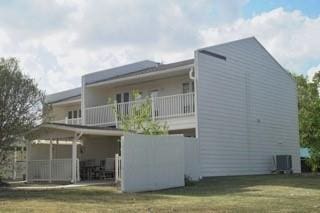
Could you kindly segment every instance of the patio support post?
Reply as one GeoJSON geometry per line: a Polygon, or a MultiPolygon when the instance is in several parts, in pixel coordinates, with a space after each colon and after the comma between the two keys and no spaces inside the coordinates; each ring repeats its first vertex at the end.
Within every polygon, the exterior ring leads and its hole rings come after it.
{"type": "Polygon", "coordinates": [[[51,184],[52,180],[52,140],[50,137],[49,152],[49,181],[51,184]]]}
{"type": "Polygon", "coordinates": [[[28,141],[26,145],[26,182],[27,182],[31,181],[29,179],[29,164],[31,152],[31,148],[32,146],[30,141],[28,141]]]}
{"type": "Polygon", "coordinates": [[[77,162],[76,158],[77,160],[77,147],[76,140],[76,136],[75,134],[72,144],[72,183],[76,183],[77,179],[76,172],[77,162]]]}
{"type": "Polygon", "coordinates": [[[17,167],[16,169],[17,165],[16,167],[17,156],[17,152],[16,154],[17,149],[15,146],[14,150],[14,154],[13,165],[13,180],[16,180],[16,173],[17,167]]]}

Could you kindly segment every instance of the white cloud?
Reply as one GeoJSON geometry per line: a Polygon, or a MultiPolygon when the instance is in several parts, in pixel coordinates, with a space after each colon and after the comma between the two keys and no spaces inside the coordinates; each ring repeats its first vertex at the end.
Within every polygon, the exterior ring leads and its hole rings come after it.
{"type": "Polygon", "coordinates": [[[209,28],[201,31],[201,36],[205,44],[211,45],[213,44],[241,38],[245,37],[254,36],[279,60],[282,65],[290,70],[302,72],[306,64],[316,60],[320,60],[320,44],[319,40],[320,36],[320,17],[313,19],[303,15],[298,11],[287,12],[280,8],[278,8],[266,13],[263,13],[250,19],[240,19],[230,25],[225,25],[213,28],[209,28]]]}
{"type": "Polygon", "coordinates": [[[230,21],[237,18],[242,5],[247,0],[235,1],[232,8],[222,1],[216,0],[203,0],[188,2],[181,0],[174,1],[166,0],[162,1],[130,0],[119,1],[103,0],[90,1],[82,0],[60,0],[45,2],[41,0],[34,0],[26,2],[14,0],[0,3],[0,55],[6,57],[13,56],[19,59],[24,72],[36,79],[40,87],[50,93],[74,87],[80,85],[80,76],[85,73],[146,59],[168,62],[192,57],[194,48],[200,44],[198,30],[210,24],[214,24],[214,18],[230,21]],[[221,10],[229,10],[222,14],[221,10]],[[212,13],[212,11],[219,11],[219,13],[212,13]],[[226,18],[225,14],[231,14],[226,18]]]}
{"type": "Polygon", "coordinates": [[[170,1],[171,0],[155,1],[139,0],[135,1],[127,0],[122,1],[100,0],[93,1],[79,0],[60,0],[45,2],[39,0],[27,1],[10,1],[6,3],[0,3],[0,44],[0,55],[5,57],[13,56],[18,58],[25,73],[36,79],[40,87],[50,93],[72,88],[80,85],[80,78],[82,74],[141,60],[148,59],[167,63],[193,57],[193,50],[203,46],[254,35],[272,52],[281,63],[287,67],[298,71],[306,60],[320,60],[320,43],[316,41],[320,36],[319,18],[310,19],[297,11],[287,12],[280,8],[257,16],[247,20],[241,19],[241,10],[248,0],[233,0],[227,1],[213,0],[186,1],[182,0],[170,1]]]}

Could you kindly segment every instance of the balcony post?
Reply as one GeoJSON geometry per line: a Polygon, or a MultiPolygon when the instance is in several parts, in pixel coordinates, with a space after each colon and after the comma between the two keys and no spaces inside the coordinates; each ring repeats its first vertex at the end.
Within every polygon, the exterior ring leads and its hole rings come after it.
{"type": "Polygon", "coordinates": [[[68,124],[68,117],[65,117],[65,124],[68,124]]]}
{"type": "Polygon", "coordinates": [[[155,119],[155,94],[152,94],[151,97],[151,106],[152,118],[153,122],[155,119]]]}
{"type": "Polygon", "coordinates": [[[114,108],[115,106],[114,112],[115,110],[115,116],[114,114],[115,118],[115,125],[117,129],[118,125],[118,105],[116,100],[114,100],[114,108]]]}

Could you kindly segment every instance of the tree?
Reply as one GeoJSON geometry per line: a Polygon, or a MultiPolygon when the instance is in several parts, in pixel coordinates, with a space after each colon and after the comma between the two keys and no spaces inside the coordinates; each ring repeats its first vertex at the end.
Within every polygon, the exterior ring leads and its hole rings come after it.
{"type": "Polygon", "coordinates": [[[44,93],[38,89],[37,85],[34,80],[23,74],[22,73],[17,60],[14,58],[7,58],[9,59],[0,58],[0,169],[6,161],[8,153],[17,141],[21,141],[24,135],[40,122],[43,117],[43,113],[44,93]]]}
{"type": "Polygon", "coordinates": [[[133,99],[130,105],[119,105],[115,104],[113,109],[116,117],[119,123],[119,127],[126,132],[133,132],[140,133],[146,135],[164,135],[168,133],[168,128],[166,124],[161,124],[157,121],[152,118],[152,103],[149,97],[148,99],[140,100],[139,99],[140,94],[136,91],[133,91],[132,95],[133,99]]]}
{"type": "Polygon", "coordinates": [[[313,172],[316,172],[320,167],[320,100],[319,95],[320,71],[313,76],[312,81],[308,81],[307,78],[302,75],[293,75],[297,83],[298,95],[299,122],[299,129],[300,143],[302,147],[308,148],[310,153],[310,157],[307,161],[311,167],[313,172]]]}

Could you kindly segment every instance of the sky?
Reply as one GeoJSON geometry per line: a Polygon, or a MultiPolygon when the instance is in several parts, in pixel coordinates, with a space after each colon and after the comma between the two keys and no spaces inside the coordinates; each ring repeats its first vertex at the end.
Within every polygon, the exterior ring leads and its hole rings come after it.
{"type": "Polygon", "coordinates": [[[255,36],[278,61],[288,70],[310,76],[316,71],[320,70],[320,1],[316,0],[165,0],[158,1],[148,0],[46,0],[1,0],[0,5],[0,57],[16,57],[19,61],[23,72],[35,80],[41,89],[48,94],[80,86],[82,75],[87,73],[148,59],[159,62],[166,63],[192,58],[195,49],[247,37],[255,36]]]}

